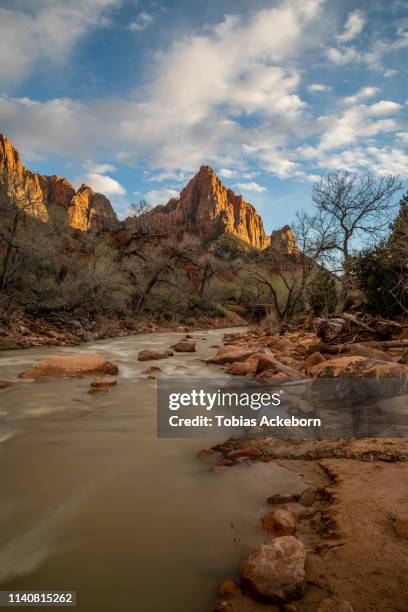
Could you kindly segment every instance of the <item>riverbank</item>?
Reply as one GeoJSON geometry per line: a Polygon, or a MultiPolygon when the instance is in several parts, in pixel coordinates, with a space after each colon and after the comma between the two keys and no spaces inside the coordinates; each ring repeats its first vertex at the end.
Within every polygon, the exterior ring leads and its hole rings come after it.
{"type": "MultiPolygon", "coordinates": [[[[408,560],[408,488],[403,485],[408,476],[408,465],[406,457],[407,441],[383,440],[381,445],[396,450],[401,446],[405,449],[403,458],[398,459],[396,453],[386,461],[353,459],[346,458],[351,449],[343,448],[343,458],[308,459],[307,449],[302,458],[301,448],[304,444],[286,443],[285,459],[274,460],[266,451],[261,461],[271,461],[296,473],[307,483],[304,502],[295,491],[281,488],[265,489],[265,502],[269,508],[257,526],[270,523],[278,510],[284,509],[296,517],[296,529],[293,534],[304,544],[307,554],[305,567],[306,573],[306,588],[302,597],[279,607],[255,601],[241,590],[242,585],[235,583],[236,589],[221,587],[222,602],[216,610],[234,612],[271,612],[277,610],[288,612],[376,612],[381,611],[404,612],[408,606],[408,578],[406,571],[408,560]]],[[[366,454],[378,452],[378,441],[361,440],[350,442],[349,447],[360,446],[366,454]]],[[[231,451],[231,444],[217,447],[226,457],[231,451]]],[[[275,534],[273,529],[265,535],[265,542],[273,542],[275,534]]],[[[239,445],[252,444],[253,440],[242,440],[239,445]]],[[[265,444],[260,442],[258,448],[265,444]]]]}
{"type": "MultiPolygon", "coordinates": [[[[265,547],[260,546],[237,565],[238,580],[228,575],[220,586],[216,612],[376,612],[405,612],[408,608],[408,578],[406,572],[408,561],[408,486],[408,438],[293,439],[273,437],[260,437],[258,433],[228,440],[212,448],[216,470],[233,470],[243,463],[251,468],[259,463],[284,467],[297,475],[303,483],[303,493],[291,488],[264,487],[264,502],[253,507],[253,521],[264,538],[265,547]],[[277,605],[273,601],[278,584],[285,585],[286,593],[277,605]],[[259,601],[259,589],[272,595],[259,601]],[[299,576],[303,570],[304,555],[304,584],[299,576]]],[[[264,330],[234,333],[224,337],[224,344],[206,363],[220,367],[232,376],[246,377],[250,384],[268,384],[268,380],[303,380],[306,386],[317,378],[386,378],[395,376],[402,381],[407,379],[408,371],[405,345],[382,351],[369,344],[352,343],[337,353],[318,350],[319,340],[313,330],[300,330],[275,334],[264,330]]],[[[402,415],[408,411],[402,388],[400,394],[383,402],[383,408],[389,416],[395,411],[402,415]]],[[[211,458],[211,450],[204,452],[211,458]]]]}
{"type": "Polygon", "coordinates": [[[146,315],[133,319],[129,318],[121,319],[117,317],[101,316],[94,318],[61,316],[35,317],[26,313],[16,312],[0,317],[0,350],[26,349],[31,347],[44,346],[77,346],[87,342],[118,337],[125,337],[140,334],[174,332],[186,333],[193,331],[200,331],[245,325],[248,323],[234,312],[226,310],[223,317],[201,316],[197,318],[169,321],[163,318],[156,318],[146,315]]]}
{"type": "MultiPolygon", "coordinates": [[[[145,361],[138,361],[139,351],[166,351],[184,336],[168,332],[95,341],[75,348],[39,348],[3,353],[0,378],[16,380],[20,374],[51,354],[85,356],[99,351],[118,367],[117,384],[105,393],[89,394],[90,376],[39,380],[33,383],[20,378],[18,384],[3,390],[0,418],[0,453],[4,510],[0,519],[0,532],[8,535],[0,549],[0,580],[5,590],[73,588],[65,581],[68,575],[80,595],[78,610],[110,612],[113,608],[202,612],[216,608],[222,612],[402,612],[406,611],[408,544],[406,524],[408,439],[290,440],[279,438],[242,438],[214,446],[217,452],[200,461],[195,458],[200,446],[198,439],[170,440],[156,438],[156,385],[145,361]],[[275,519],[267,515],[286,509],[296,515],[293,536],[305,547],[305,595],[279,606],[253,600],[239,582],[239,564],[261,545],[276,541],[275,519]],[[302,491],[313,489],[309,497],[300,504],[302,491]],[[349,607],[340,607],[332,598],[349,602],[349,607]],[[223,583],[217,605],[216,588],[223,583]],[[121,593],[112,593],[112,580],[121,593]],[[151,589],[159,581],[161,589],[151,589]]],[[[261,350],[270,351],[281,366],[296,368],[299,375],[307,377],[304,366],[308,345],[317,341],[312,331],[272,335],[241,330],[214,330],[191,333],[197,352],[177,353],[154,362],[156,377],[215,378],[221,369],[247,362],[237,360],[237,349],[252,356],[261,350]],[[230,355],[224,364],[214,363],[215,345],[221,358],[230,355]]],[[[266,359],[270,377],[280,373],[268,352],[254,359],[266,359]]],[[[248,378],[259,376],[253,369],[248,378]]]]}

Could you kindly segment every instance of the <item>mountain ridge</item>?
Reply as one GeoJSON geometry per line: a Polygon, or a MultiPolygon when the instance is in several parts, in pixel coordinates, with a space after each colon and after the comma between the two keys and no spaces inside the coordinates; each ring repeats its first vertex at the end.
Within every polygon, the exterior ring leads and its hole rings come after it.
{"type": "Polygon", "coordinates": [[[203,165],[182,190],[179,197],[173,198],[163,205],[158,205],[144,215],[156,231],[178,235],[189,233],[196,235],[202,240],[207,240],[223,234],[233,235],[254,247],[261,250],[269,246],[271,240],[265,231],[262,219],[253,205],[245,201],[241,195],[235,194],[233,190],[225,187],[220,179],[211,167],[207,165],[203,165]]]}
{"type": "Polygon", "coordinates": [[[118,220],[110,202],[104,195],[93,191],[90,187],[83,184],[78,190],[65,178],[55,175],[44,175],[33,172],[23,165],[18,151],[4,134],[0,134],[0,171],[16,175],[18,187],[22,192],[28,190],[33,200],[33,206],[29,213],[43,221],[47,221],[55,213],[62,213],[68,225],[75,229],[90,231],[113,230],[118,225],[118,220]]]}
{"type": "MultiPolygon", "coordinates": [[[[242,195],[237,195],[232,189],[225,187],[215,171],[209,165],[203,165],[182,190],[179,196],[171,199],[165,204],[159,204],[141,216],[149,222],[150,229],[160,234],[179,236],[188,233],[195,235],[203,241],[208,241],[223,235],[230,235],[240,239],[252,247],[261,250],[272,248],[278,253],[289,254],[297,249],[292,231],[289,226],[273,231],[271,237],[266,233],[262,219],[253,205],[245,201],[242,195]]],[[[28,213],[44,221],[48,221],[54,214],[62,213],[65,221],[72,228],[87,232],[110,231],[128,228],[131,218],[120,221],[107,197],[83,183],[78,190],[65,178],[55,175],[45,175],[33,172],[23,165],[18,151],[4,134],[0,134],[0,170],[17,176],[21,191],[28,190],[33,198],[33,206],[28,213]]]]}

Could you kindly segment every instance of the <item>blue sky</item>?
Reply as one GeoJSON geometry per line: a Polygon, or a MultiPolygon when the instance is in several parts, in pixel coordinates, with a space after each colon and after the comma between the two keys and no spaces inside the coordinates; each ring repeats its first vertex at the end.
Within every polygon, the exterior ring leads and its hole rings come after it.
{"type": "Polygon", "coordinates": [[[201,164],[210,164],[221,176],[225,184],[254,204],[262,215],[268,231],[291,221],[297,208],[310,206],[312,185],[320,175],[341,167],[356,172],[394,173],[408,179],[408,96],[407,92],[408,8],[407,1],[295,0],[208,0],[199,3],[188,0],[0,0],[0,131],[5,132],[19,150],[27,166],[42,173],[63,175],[77,186],[84,181],[108,196],[121,216],[125,215],[131,203],[145,197],[151,204],[164,203],[184,186],[201,164]]]}

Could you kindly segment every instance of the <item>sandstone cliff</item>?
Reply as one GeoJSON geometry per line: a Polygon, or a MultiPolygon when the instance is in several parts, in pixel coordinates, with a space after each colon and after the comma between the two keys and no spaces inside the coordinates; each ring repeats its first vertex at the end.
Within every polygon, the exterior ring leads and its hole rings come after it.
{"type": "Polygon", "coordinates": [[[180,235],[184,233],[190,233],[196,235],[204,241],[226,234],[234,235],[254,247],[260,249],[266,248],[269,244],[269,237],[265,232],[262,220],[252,205],[244,201],[242,196],[236,194],[231,190],[224,187],[221,181],[212,169],[208,166],[202,166],[198,172],[181,192],[180,197],[171,199],[167,204],[157,206],[151,211],[146,214],[150,227],[161,233],[180,235]]]}
{"type": "Polygon", "coordinates": [[[272,231],[270,242],[270,247],[276,254],[281,255],[290,255],[294,254],[299,253],[299,249],[296,243],[295,237],[293,231],[289,225],[286,225],[280,229],[272,231]]]}
{"type": "Polygon", "coordinates": [[[22,163],[18,152],[4,135],[0,133],[0,181],[3,172],[14,179],[16,184],[22,193],[29,193],[32,205],[26,212],[46,222],[51,216],[60,214],[71,227],[86,231],[113,230],[118,222],[116,215],[108,199],[101,194],[96,193],[89,187],[82,185],[77,192],[73,186],[67,179],[57,176],[51,176],[36,174],[27,169],[22,163]]]}

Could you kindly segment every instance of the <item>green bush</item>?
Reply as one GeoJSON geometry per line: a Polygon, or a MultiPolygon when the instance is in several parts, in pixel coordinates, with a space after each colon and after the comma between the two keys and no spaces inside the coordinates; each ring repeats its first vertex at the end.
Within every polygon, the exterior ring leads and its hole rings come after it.
{"type": "MultiPolygon", "coordinates": [[[[404,271],[400,263],[394,259],[393,255],[386,243],[383,243],[372,249],[367,249],[361,252],[353,261],[353,274],[365,298],[365,309],[372,314],[379,314],[385,317],[399,316],[403,311],[406,298],[404,295],[406,284],[400,282],[404,271]]],[[[405,307],[408,306],[406,302],[405,307]]]]}
{"type": "Polygon", "coordinates": [[[335,311],[338,300],[335,277],[333,275],[323,268],[319,268],[308,289],[307,294],[307,303],[315,314],[323,314],[327,316],[334,313],[335,311]]]}

